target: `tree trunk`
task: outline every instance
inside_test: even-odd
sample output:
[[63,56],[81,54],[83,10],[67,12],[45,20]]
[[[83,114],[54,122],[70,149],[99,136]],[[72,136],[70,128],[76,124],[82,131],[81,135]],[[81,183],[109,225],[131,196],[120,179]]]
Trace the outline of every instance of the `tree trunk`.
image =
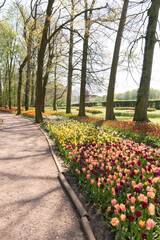
[[1,77],[2,77],[1,74],[1,70],[0,72],[0,107],[2,107],[2,88]]
[[22,83],[22,79],[23,67],[24,69],[26,62],[27,64],[28,56],[26,56],[19,68],[19,80],[18,84],[17,97],[17,115],[20,115],[21,113],[21,95]]
[[144,122],[145,121],[149,121],[147,117],[147,111],[149,94],[151,75],[153,59],[154,48],[156,41],[155,32],[156,34],[156,28],[158,20],[158,16],[160,5],[160,0],[152,0],[152,3],[150,8],[148,11],[149,20],[148,23],[146,37],[145,42],[145,46],[143,63],[142,74],[141,78],[140,85],[138,92],[136,105],[135,112],[133,120],[136,121],[140,121]]
[[[54,42],[53,45],[52,54],[51,51],[51,45],[49,42],[49,46],[48,48],[49,54],[47,63],[46,72],[43,79],[42,94],[42,100],[41,111],[44,112],[45,112],[45,101],[46,91],[46,87],[48,82],[49,76],[51,69],[52,61],[54,57]],[[50,25],[49,27],[49,36],[50,34]]]
[[71,113],[71,105],[72,89],[72,83],[73,67],[72,61],[73,55],[73,24],[74,8],[74,2],[75,1],[71,0],[72,6],[71,17],[72,19],[70,23],[70,38],[69,51],[69,55],[68,72],[68,77],[67,94],[67,100],[66,113]]
[[35,105],[35,80],[34,82],[35,75],[35,71],[33,68],[32,72],[31,83],[31,107],[34,107]]
[[12,105],[11,101],[12,103],[11,94],[11,77],[10,70],[8,74],[9,86],[9,92],[8,99],[9,105],[9,109],[11,109]]
[[[88,43],[90,31],[90,24],[92,14],[92,10],[94,6],[95,2],[95,0],[93,0],[90,8],[91,10],[89,12],[89,17],[87,10],[85,13],[85,30],[83,46],[82,66],[81,73],[81,78],[80,95],[80,102],[79,111],[78,115],[81,116],[85,116],[85,95],[86,79],[87,61]],[[87,0],[85,0],[85,10],[89,9],[88,8]]]
[[57,85],[55,83],[54,88],[54,92],[53,105],[53,111],[57,111],[57,101],[56,97],[57,93]]
[[54,91],[53,106],[53,110],[56,111],[57,111],[57,103],[56,105],[57,101],[57,66],[58,56],[57,54],[56,59],[54,73]]
[[44,58],[45,52],[47,45],[47,34],[50,23],[50,19],[52,14],[52,8],[54,1],[55,0],[49,0],[48,3],[46,14],[46,17],[42,34],[42,37],[40,47],[38,53],[38,61],[37,59],[38,66],[37,71],[36,88],[36,99],[35,103],[36,123],[43,121],[41,110],[42,100],[42,82],[43,72]]
[[29,37],[27,45],[27,53],[28,57],[27,68],[27,76],[25,94],[25,110],[27,111],[29,108],[29,95],[30,89],[31,73],[31,51],[32,45],[31,47],[32,39],[32,32],[30,31]]
[[5,76],[4,89],[4,105],[8,105],[8,89],[7,76],[7,71],[5,72]]
[[82,64],[81,75],[81,82],[80,95],[80,99],[79,114],[77,115],[81,116],[85,116],[85,93],[86,81],[86,77],[87,61],[87,57],[88,43],[88,39],[89,37],[87,33],[84,37],[83,50]]
[[45,110],[45,100],[46,92],[46,88],[48,81],[49,76],[49,72],[46,72],[46,73],[43,80],[42,95],[42,101],[41,110],[44,114]]
[[125,24],[127,12],[129,0],[124,0],[124,2],[121,17],[117,34],[114,50],[113,57],[112,61],[111,70],[109,81],[109,84],[107,93],[106,110],[106,120],[111,120],[115,119],[114,110],[113,112],[114,104],[114,95],[116,79],[117,68],[118,66],[119,55],[121,43],[123,32]]

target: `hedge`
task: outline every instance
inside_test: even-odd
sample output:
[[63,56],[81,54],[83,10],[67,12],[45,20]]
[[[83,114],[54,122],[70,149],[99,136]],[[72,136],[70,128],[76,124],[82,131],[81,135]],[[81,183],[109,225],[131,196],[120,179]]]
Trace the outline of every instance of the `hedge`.
[[[86,101],[85,106],[90,107],[99,105],[98,104],[98,102],[87,102]],[[72,104],[72,106],[79,106],[79,103],[74,103],[76,104]]]
[[[114,101],[114,107],[135,107],[136,103],[136,100],[118,100]],[[160,99],[157,100],[153,99],[154,100],[149,100],[148,103],[148,107],[151,108],[160,109]],[[102,102],[102,106],[106,106],[106,101],[104,102]]]

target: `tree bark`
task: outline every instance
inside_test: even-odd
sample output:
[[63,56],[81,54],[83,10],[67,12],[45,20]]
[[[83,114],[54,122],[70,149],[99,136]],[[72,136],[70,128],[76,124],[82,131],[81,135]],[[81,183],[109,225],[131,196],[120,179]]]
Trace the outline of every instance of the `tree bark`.
[[9,109],[11,109],[12,105],[12,101],[11,94],[12,90],[11,87],[11,83],[12,81],[10,72],[10,70],[8,74],[9,86],[9,92],[8,99],[9,105]]
[[35,75],[35,71],[33,68],[31,76],[31,105],[30,103],[31,107],[33,107],[35,106],[35,79],[34,81]]
[[123,8],[122,10],[121,17],[117,34],[114,50],[113,57],[112,61],[111,70],[109,81],[109,85],[108,87],[106,105],[106,120],[111,120],[115,119],[114,110],[113,111],[114,105],[114,95],[116,79],[117,68],[118,66],[119,55],[121,43],[123,32],[126,20],[127,11],[129,2],[129,0],[124,0]]
[[19,80],[18,84],[17,97],[17,115],[20,115],[21,113],[21,96],[22,82],[22,77],[23,69],[25,66],[28,60],[28,56],[26,56],[19,68]]
[[38,61],[37,59],[38,66],[37,70],[36,87],[36,98],[35,105],[36,123],[43,121],[41,110],[42,100],[42,82],[43,72],[44,58],[45,52],[47,45],[47,37],[48,29],[50,24],[50,20],[52,13],[52,8],[54,1],[55,0],[49,0],[46,12],[46,17],[43,29],[41,42],[40,47],[38,53]]
[[5,72],[5,76],[4,89],[4,104],[7,105],[8,105],[8,90],[7,77],[7,69]]
[[[41,111],[44,112],[45,112],[45,101],[46,91],[46,87],[48,82],[49,76],[51,69],[52,61],[55,55],[54,52],[54,44],[53,42],[53,47],[51,50],[51,44],[49,41],[49,45],[48,49],[49,53],[46,69],[46,72],[43,79],[42,94],[42,102]],[[49,26],[49,36],[50,34],[50,24]]]
[[1,74],[1,70],[0,72],[0,107],[2,107],[2,88],[1,77],[2,77]]
[[53,106],[53,110],[56,111],[57,111],[57,67],[58,55],[56,55],[55,67],[54,72],[54,91]]
[[57,92],[57,86],[55,83],[54,88],[54,92],[53,105],[53,111],[57,111],[57,98],[56,100]]
[[145,46],[143,63],[142,74],[141,78],[140,85],[138,92],[136,105],[135,112],[133,120],[136,121],[140,121],[144,122],[145,121],[149,121],[147,117],[147,112],[149,93],[150,85],[152,68],[154,49],[154,48],[156,41],[156,36],[155,38],[157,24],[158,20],[158,16],[160,5],[160,0],[152,0],[152,3],[150,8],[148,11],[149,20],[148,23],[146,36],[145,41]]
[[71,0],[72,6],[71,17],[72,19],[70,23],[70,38],[69,51],[69,55],[68,72],[68,77],[67,94],[67,100],[66,113],[71,113],[71,105],[72,89],[72,84],[73,68],[72,60],[73,58],[73,35],[74,37],[73,30],[73,24],[74,8],[74,2],[75,1]]
[[29,108],[29,97],[30,89],[31,73],[31,56],[32,40],[32,31],[30,31],[29,38],[27,44],[27,53],[28,57],[27,68],[27,76],[25,94],[25,110],[27,111]]
[[46,92],[46,88],[48,81],[49,76],[49,72],[46,72],[46,73],[43,79],[42,94],[42,101],[41,110],[44,114],[45,110],[45,100]]
[[[87,57],[88,45],[90,30],[90,24],[92,13],[93,8],[95,3],[95,0],[93,0],[90,8],[89,15],[89,17],[87,10],[85,13],[85,30],[83,46],[82,66],[81,73],[81,78],[80,95],[80,100],[79,111],[78,115],[81,116],[85,116],[85,95],[86,79],[87,61]],[[85,0],[85,10],[89,9],[88,8],[87,5],[87,0]]]

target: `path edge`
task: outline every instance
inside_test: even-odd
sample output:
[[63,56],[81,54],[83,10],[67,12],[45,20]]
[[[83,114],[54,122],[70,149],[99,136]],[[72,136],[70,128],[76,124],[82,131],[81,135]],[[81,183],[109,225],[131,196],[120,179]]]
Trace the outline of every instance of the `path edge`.
[[35,123],[35,122],[33,119],[25,117],[21,115],[19,116],[26,119],[28,119],[37,126],[44,136],[49,146],[51,153],[53,159],[55,163],[58,170],[58,176],[61,183],[65,189],[69,196],[76,208],[80,216],[80,218],[81,224],[88,240],[96,240],[89,221],[89,216],[84,207],[75,193],[68,182],[65,176],[64,177],[64,172],[52,148],[51,140],[48,135],[39,124]]

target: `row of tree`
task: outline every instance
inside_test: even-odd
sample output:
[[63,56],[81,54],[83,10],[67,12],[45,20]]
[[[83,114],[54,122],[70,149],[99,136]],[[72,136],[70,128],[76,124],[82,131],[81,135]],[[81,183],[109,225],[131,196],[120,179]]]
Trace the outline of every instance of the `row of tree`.
[[[117,100],[135,100],[137,97],[137,89],[135,89],[131,91],[127,91],[123,93],[118,93],[114,95],[114,99]],[[160,99],[160,90],[155,90],[157,89],[150,88],[149,95],[149,99]]]
[[[80,0],[60,1],[48,0],[46,4],[39,0],[32,0],[29,5],[23,5],[16,0],[4,16],[0,23],[0,105],[8,103],[9,107],[16,105],[18,109],[17,114],[21,114],[21,104],[25,105],[25,109],[28,110],[29,106],[35,106],[36,118],[36,122],[43,121],[42,112],[44,112],[45,100],[49,95],[53,96],[53,106],[56,111],[56,102],[66,91],[66,113],[71,113],[72,87],[74,83],[80,83],[80,100],[79,115],[85,116],[85,94],[86,84],[90,87],[94,87],[96,90],[106,84],[104,80],[108,76],[108,84],[106,114],[106,120],[115,119],[113,108],[117,68],[127,64],[127,71],[129,71],[133,62],[138,65],[134,50],[138,40],[143,39],[145,45],[143,53],[142,74],[138,92],[134,120],[137,121],[148,121],[147,116],[147,105],[149,93],[154,47],[156,42],[156,29],[160,4],[160,0],[146,0],[135,3],[128,0],[122,0],[118,6],[117,1],[108,1],[107,5],[102,5],[102,1],[96,0]],[[115,40],[112,61],[111,65],[107,42],[113,37]],[[120,51],[123,40],[128,41],[128,48],[122,51]],[[137,28],[132,28],[135,23]],[[144,22],[147,18],[148,23]],[[144,26],[143,32],[142,25]]]

